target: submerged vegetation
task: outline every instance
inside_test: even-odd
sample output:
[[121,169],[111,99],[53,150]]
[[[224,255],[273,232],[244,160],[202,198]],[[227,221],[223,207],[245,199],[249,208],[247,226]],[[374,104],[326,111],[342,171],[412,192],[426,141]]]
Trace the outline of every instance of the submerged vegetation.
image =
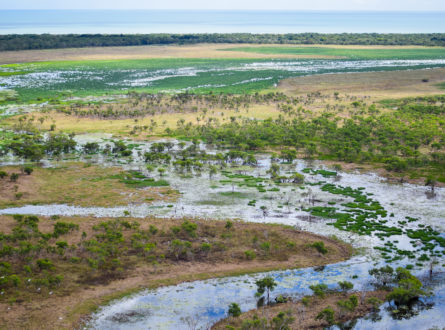
[[[395,207],[378,194],[384,189],[366,186],[382,182],[363,180],[359,187],[349,170],[363,167],[397,179],[422,184],[420,193],[434,208],[441,200],[445,169],[444,97],[439,90],[442,69],[418,71],[412,82],[418,90],[412,95],[403,90],[393,94],[351,93],[347,90],[310,91],[283,79],[304,74],[443,67],[443,48],[370,48],[245,46],[226,50],[283,55],[336,57],[328,60],[225,58],[180,58],[132,60],[42,62],[0,66],[0,157],[6,161],[0,168],[0,208],[24,207],[0,210],[2,214],[26,213],[30,215],[0,215],[0,304],[29,307],[34,302],[65,306],[69,299],[88,302],[71,312],[76,321],[59,319],[57,326],[75,325],[81,315],[110,298],[110,292],[123,292],[192,280],[263,271],[325,265],[351,257],[351,249],[339,239],[352,240],[368,258],[364,275],[374,277],[375,291],[364,292],[358,275],[336,279],[334,287],[323,267],[313,268],[312,282],[300,281],[292,293],[314,294],[297,301],[294,296],[287,296],[288,284],[273,273],[257,276],[249,285],[259,309],[244,313],[245,303],[231,299],[216,312],[211,321],[228,313],[229,319],[217,323],[216,329],[282,329],[342,326],[370,312],[376,314],[385,300],[392,316],[401,318],[411,304],[426,298],[428,289],[412,272],[443,266],[445,243],[442,228],[401,203]],[[15,36],[0,36],[0,49],[58,47],[69,41],[76,47],[95,45],[219,42],[333,43],[340,40],[340,44],[417,44],[443,46],[443,34],[427,35],[263,35],[236,34],[232,35],[24,36],[19,46]],[[34,319],[47,320],[52,318],[32,309],[29,316],[0,315],[0,321],[27,329]],[[147,308],[109,315],[107,322],[127,322],[148,317]],[[290,226],[240,222],[242,218],[249,221],[282,223]],[[299,279],[300,273],[282,275],[285,281]],[[325,235],[331,238],[304,233],[300,227]],[[180,322],[194,325],[193,314]],[[54,216],[37,218],[33,212]],[[96,136],[77,134],[86,132],[101,133]],[[424,216],[434,219],[438,211]],[[74,214],[98,216],[81,218]],[[59,213],[74,215],[61,218]]]

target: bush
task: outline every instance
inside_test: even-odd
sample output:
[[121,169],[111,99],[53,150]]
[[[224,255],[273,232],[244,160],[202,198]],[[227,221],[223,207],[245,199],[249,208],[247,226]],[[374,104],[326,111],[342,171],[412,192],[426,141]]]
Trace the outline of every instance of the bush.
[[351,296],[350,296],[348,300],[339,300],[337,303],[340,308],[351,312],[354,311],[358,304],[358,300],[357,296],[353,295]]
[[78,230],[79,226],[77,224],[64,222],[56,222],[58,223],[54,224],[54,229],[53,236],[56,238],[62,235],[69,233],[69,232],[74,230]]
[[7,172],[3,171],[0,171],[0,179],[2,179],[8,176]]
[[197,224],[189,221],[184,221],[181,225],[181,227],[184,231],[188,233],[188,235],[192,237],[196,237],[196,234]]
[[325,247],[324,242],[320,241],[318,241],[311,244],[311,247],[315,248],[318,252],[322,254],[326,254],[328,251],[329,250]]
[[351,282],[345,281],[341,281],[339,282],[338,282],[340,289],[345,292],[350,290],[353,289],[353,284]]
[[58,241],[57,243],[56,241],[56,246],[61,249],[66,249],[68,247],[68,243],[65,241]]
[[315,295],[320,297],[324,297],[328,289],[327,285],[320,283],[322,284],[312,285],[311,284],[310,288],[314,293]]
[[149,228],[149,232],[153,235],[155,235],[158,231],[157,227],[153,226],[155,225],[150,225]]
[[179,233],[181,230],[181,228],[177,226],[172,226],[170,229],[174,235],[180,234]]
[[28,175],[32,174],[33,170],[34,169],[30,166],[26,166],[22,169],[24,170],[22,171]]
[[256,257],[256,256],[255,252],[250,250],[247,250],[244,252],[246,259],[251,260],[255,259]]
[[210,252],[212,245],[209,243],[204,242],[204,243],[201,244],[201,251],[205,252],[206,253]]
[[19,174],[17,173],[12,173],[10,176],[10,181],[12,182],[16,182],[18,180],[19,176]]
[[378,307],[384,302],[379,299],[375,297],[372,297],[368,298],[366,302],[373,307],[374,310],[378,309]]
[[241,310],[238,304],[236,303],[232,303],[229,305],[228,314],[229,316],[234,317],[239,317],[241,314]]
[[270,243],[268,242],[264,242],[260,244],[260,248],[264,251],[267,252],[269,252],[270,248]]
[[229,220],[227,220],[225,225],[225,229],[231,229],[233,226],[233,222]]
[[319,313],[317,315],[315,319],[318,320],[324,320],[327,322],[329,326],[332,326],[335,322],[335,314],[333,309],[329,306],[328,307],[324,309]]
[[46,258],[42,259],[38,259],[36,262],[36,263],[40,270],[44,270],[47,269],[49,270],[54,268],[54,266],[52,262]]

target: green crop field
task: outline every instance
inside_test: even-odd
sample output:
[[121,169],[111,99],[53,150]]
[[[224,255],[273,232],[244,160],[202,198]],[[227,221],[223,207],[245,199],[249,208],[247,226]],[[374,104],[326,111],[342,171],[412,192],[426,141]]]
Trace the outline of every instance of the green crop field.
[[312,56],[317,55],[329,57],[338,57],[348,59],[373,60],[378,59],[420,60],[425,59],[445,59],[445,48],[440,47],[422,48],[402,48],[374,49],[363,49],[359,48],[355,49],[343,48],[317,47],[285,47],[275,46],[273,47],[265,46],[259,47],[238,47],[221,49],[227,51],[238,51],[265,54],[290,55]]

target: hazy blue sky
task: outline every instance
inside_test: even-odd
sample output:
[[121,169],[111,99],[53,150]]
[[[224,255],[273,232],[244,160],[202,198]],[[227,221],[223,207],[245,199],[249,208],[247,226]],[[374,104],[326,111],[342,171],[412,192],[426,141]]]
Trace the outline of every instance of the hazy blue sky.
[[445,11],[445,0],[334,0],[227,0],[218,1],[212,0],[77,0],[73,1],[57,0],[0,0],[0,9],[257,9],[320,10],[420,10]]

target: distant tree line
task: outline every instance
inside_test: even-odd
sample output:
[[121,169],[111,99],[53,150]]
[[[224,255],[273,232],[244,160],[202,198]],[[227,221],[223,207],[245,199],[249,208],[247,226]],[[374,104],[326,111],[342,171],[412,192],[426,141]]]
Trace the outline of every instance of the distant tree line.
[[214,43],[257,43],[266,44],[270,43],[285,44],[328,44],[351,45],[412,45],[435,46],[445,46],[445,33],[421,34],[387,34],[367,33],[353,34],[349,33],[335,34],[304,33],[296,34],[263,34],[234,33],[230,34],[135,34],[131,35],[119,34],[67,34],[63,35],[45,34],[26,34],[0,35],[0,51],[36,49],[71,48],[92,47],[121,46],[154,45],[179,44]]

